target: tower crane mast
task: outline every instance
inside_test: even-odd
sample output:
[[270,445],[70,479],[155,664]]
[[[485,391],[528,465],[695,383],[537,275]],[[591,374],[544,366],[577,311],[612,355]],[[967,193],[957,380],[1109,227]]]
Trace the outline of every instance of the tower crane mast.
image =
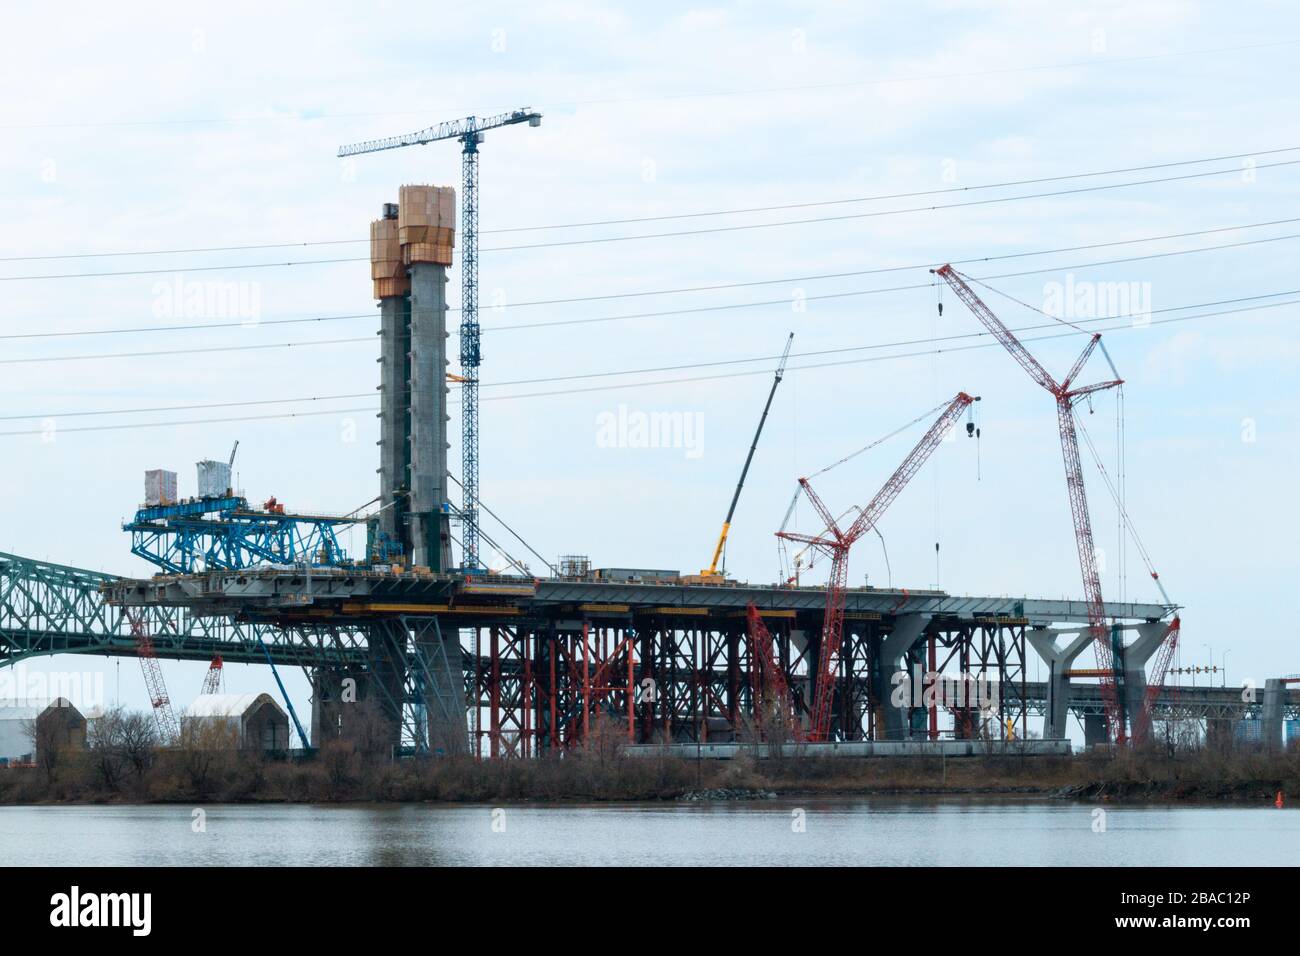
[[479,369],[481,362],[481,332],[478,316],[478,201],[479,187],[478,154],[486,130],[525,123],[532,127],[541,126],[541,114],[528,107],[483,118],[472,116],[441,123],[413,133],[367,141],[341,147],[338,151],[339,158],[450,139],[458,140],[462,145],[462,265],[460,355],[463,374],[462,407],[463,566],[469,570],[480,567],[478,510],[479,496]]
[[827,529],[817,536],[784,531],[778,532],[778,537],[812,546],[831,557],[831,566],[828,578],[822,636],[818,657],[811,726],[808,736],[811,741],[826,741],[830,737],[834,696],[834,683],[839,667],[845,606],[848,556],[853,544],[873,527],[938,446],[966,409],[979,398],[960,391],[948,404],[924,435],[847,530],[841,530],[833,514],[814,492],[807,478],[800,478],[800,486]]

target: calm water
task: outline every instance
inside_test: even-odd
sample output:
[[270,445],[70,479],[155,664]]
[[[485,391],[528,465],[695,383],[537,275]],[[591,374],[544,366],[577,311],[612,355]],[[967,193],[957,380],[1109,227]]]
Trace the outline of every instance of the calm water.
[[[1106,808],[1105,832],[1095,833],[1092,805],[922,798],[791,799],[703,804],[556,806],[492,806],[213,806],[206,808],[206,832],[192,832],[190,807],[0,807],[0,865],[555,865],[644,864],[963,865],[1293,865],[1300,860],[1300,811],[1267,807],[1160,807]],[[801,811],[805,830],[793,832]]]

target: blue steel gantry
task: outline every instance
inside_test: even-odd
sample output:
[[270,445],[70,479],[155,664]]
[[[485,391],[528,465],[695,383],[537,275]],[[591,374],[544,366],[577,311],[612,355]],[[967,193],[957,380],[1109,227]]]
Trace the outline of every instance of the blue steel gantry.
[[366,522],[364,518],[287,514],[273,505],[265,510],[252,509],[244,497],[233,495],[192,499],[180,503],[144,506],[122,528],[132,534],[131,552],[162,569],[165,573],[188,574],[210,569],[238,570],[264,564],[281,565],[347,566],[353,562],[338,541],[338,528]]

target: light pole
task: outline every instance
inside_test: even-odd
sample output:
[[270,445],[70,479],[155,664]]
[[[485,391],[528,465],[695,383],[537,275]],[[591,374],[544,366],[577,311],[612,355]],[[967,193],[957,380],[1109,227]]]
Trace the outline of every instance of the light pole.
[[1207,686],[1213,687],[1214,654],[1212,646],[1208,643],[1203,643],[1203,646],[1208,649],[1209,653],[1210,665],[1208,671],[1207,670],[1208,676]]
[[1222,656],[1223,664],[1223,677],[1222,686],[1226,688],[1226,658],[1231,649],[1228,649],[1223,652]]

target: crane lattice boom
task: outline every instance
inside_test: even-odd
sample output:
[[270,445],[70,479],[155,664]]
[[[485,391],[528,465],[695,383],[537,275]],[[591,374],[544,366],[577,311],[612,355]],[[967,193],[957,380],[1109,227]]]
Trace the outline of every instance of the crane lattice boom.
[[421,145],[436,141],[472,137],[486,130],[526,122],[533,126],[540,126],[541,114],[527,107],[489,117],[479,118],[472,116],[441,123],[413,133],[367,141],[340,147],[338,154],[339,158],[414,145]]
[[848,557],[852,545],[872,528],[938,446],[966,409],[978,399],[960,391],[944,409],[925,434],[875,496],[846,531],[841,531],[834,516],[812,489],[807,478],[800,478],[800,485],[827,529],[820,535],[806,535],[793,532],[778,532],[779,537],[808,544],[828,555],[831,559],[814,697],[810,741],[827,741],[830,735],[835,680],[839,670],[846,591]]
[[793,740],[798,744],[804,741],[803,728],[799,722],[787,680],[775,656],[772,638],[755,604],[750,602],[747,609],[748,631],[750,642],[750,680],[753,711],[761,733],[769,739],[773,739],[780,728],[766,726],[766,720],[771,717],[784,724]]
[[1099,668],[1105,675],[1100,682],[1111,739],[1122,743],[1125,738],[1125,722],[1119,699],[1111,637],[1107,627],[1074,416],[1074,404],[1088,395],[1124,384],[1120,378],[1078,388],[1071,388],[1073,382],[1100,341],[1100,335],[1095,333],[1064,379],[1059,384],[949,264],[934,270],[954,291],[973,313],[1036,382],[1054,396],[1069,499],[1089,621]]

